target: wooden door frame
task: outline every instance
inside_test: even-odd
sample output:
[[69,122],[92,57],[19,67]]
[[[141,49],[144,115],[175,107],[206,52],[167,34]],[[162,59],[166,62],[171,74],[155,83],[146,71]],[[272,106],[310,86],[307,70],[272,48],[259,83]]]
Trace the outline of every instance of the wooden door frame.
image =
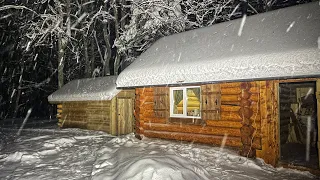
[[278,154],[278,160],[280,160],[281,152],[280,135],[280,95],[279,88],[281,83],[290,83],[309,82],[314,82],[315,84],[315,92],[317,99],[317,122],[318,128],[317,126],[318,134],[317,133],[318,139],[317,145],[318,153],[318,164],[319,164],[318,168],[320,168],[320,78],[306,78],[302,79],[294,79],[282,80],[278,80],[275,85],[278,87],[277,97],[278,103],[278,115],[277,119],[278,123],[278,134],[279,132],[278,139],[279,149]]
[[[121,135],[120,131],[121,132],[119,125],[120,124],[119,119],[119,114],[120,112],[118,108],[118,100],[120,99],[127,100],[131,100],[131,114],[128,114],[129,117],[132,116],[131,120],[133,121],[132,124],[132,131],[133,133],[134,119],[134,114],[133,116],[134,108],[134,98],[130,97],[116,97],[116,107],[117,111],[116,116],[116,127],[117,135]],[[130,102],[125,102],[128,103]]]

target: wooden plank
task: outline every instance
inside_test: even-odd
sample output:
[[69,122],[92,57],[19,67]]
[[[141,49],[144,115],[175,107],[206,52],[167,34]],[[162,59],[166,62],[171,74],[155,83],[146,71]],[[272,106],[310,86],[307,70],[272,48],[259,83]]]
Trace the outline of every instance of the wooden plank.
[[201,91],[202,97],[201,95],[202,101],[202,106],[201,115],[204,120],[211,119],[220,119],[220,112],[221,100],[220,85],[218,84],[209,84],[205,85],[202,85],[201,87]]
[[260,96],[260,102],[259,100],[260,107],[261,125],[261,133],[262,137],[261,140],[262,148],[261,150],[257,150],[256,153],[257,157],[259,157],[265,160],[267,155],[267,150],[268,146],[267,141],[268,137],[267,130],[267,115],[268,117],[267,110],[267,100],[266,81],[261,81],[259,82]]
[[117,98],[113,98],[111,102],[110,113],[111,111],[110,118],[111,118],[110,125],[110,134],[113,135],[117,135],[117,124],[118,126],[117,119],[117,112],[118,114],[117,107]]
[[125,117],[126,119],[125,108],[125,100],[120,98],[117,98],[117,107],[118,115],[117,113],[118,128],[117,126],[118,135],[122,135],[125,134],[125,124],[126,120]]
[[134,100],[132,99],[128,99],[127,101],[128,105],[127,114],[128,114],[127,123],[127,128],[126,133],[128,134],[133,132],[134,128],[134,120],[133,111],[134,103],[133,105]]
[[278,125],[279,121],[278,112],[278,81],[265,81],[267,82],[262,81],[260,84],[260,108],[261,120],[262,146],[262,150],[257,152],[257,156],[265,160],[265,162],[274,166],[276,165],[279,157],[279,140],[280,142]]

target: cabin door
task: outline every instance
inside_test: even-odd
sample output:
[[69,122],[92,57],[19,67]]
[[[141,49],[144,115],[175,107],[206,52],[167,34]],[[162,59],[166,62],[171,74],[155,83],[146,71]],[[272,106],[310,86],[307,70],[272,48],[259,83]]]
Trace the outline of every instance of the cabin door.
[[280,133],[280,161],[289,164],[308,167],[315,169],[319,167],[319,158],[318,154],[320,153],[318,146],[320,145],[319,138],[319,130],[318,126],[319,122],[319,106],[319,79],[318,81],[298,82],[285,82],[279,84],[279,93]]
[[117,98],[117,118],[118,122],[117,129],[118,135],[122,135],[132,133],[133,131],[133,124],[134,120],[133,113],[133,99],[131,98]]

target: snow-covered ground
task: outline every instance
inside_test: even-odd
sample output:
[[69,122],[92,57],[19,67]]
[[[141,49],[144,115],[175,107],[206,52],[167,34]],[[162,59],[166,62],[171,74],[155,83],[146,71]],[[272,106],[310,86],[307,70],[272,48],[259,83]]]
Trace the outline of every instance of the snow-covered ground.
[[284,168],[274,168],[265,164],[260,159],[252,160],[238,156],[235,151],[204,145],[183,142],[144,138],[143,140],[135,139],[132,134],[120,137],[114,137],[102,132],[74,129],[55,130],[51,129],[33,130],[24,130],[19,137],[15,136],[16,131],[10,130],[0,131],[1,138],[0,163],[0,179],[86,179],[116,179],[147,180],[154,179],[158,180],[171,179],[177,180],[180,179],[244,179],[288,179],[292,180],[305,179],[316,179],[318,178],[307,172],[303,172]]

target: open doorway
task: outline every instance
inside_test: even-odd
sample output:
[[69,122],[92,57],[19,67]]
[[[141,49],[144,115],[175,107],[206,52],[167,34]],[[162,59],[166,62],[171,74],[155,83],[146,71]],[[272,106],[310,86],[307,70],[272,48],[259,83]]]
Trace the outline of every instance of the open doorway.
[[317,102],[315,94],[316,90],[316,82],[300,82],[296,83],[281,83],[279,86],[279,92],[280,134],[280,161],[286,163],[298,166],[303,166],[315,169],[318,169],[319,165],[318,150],[317,143],[318,139],[317,106]]

